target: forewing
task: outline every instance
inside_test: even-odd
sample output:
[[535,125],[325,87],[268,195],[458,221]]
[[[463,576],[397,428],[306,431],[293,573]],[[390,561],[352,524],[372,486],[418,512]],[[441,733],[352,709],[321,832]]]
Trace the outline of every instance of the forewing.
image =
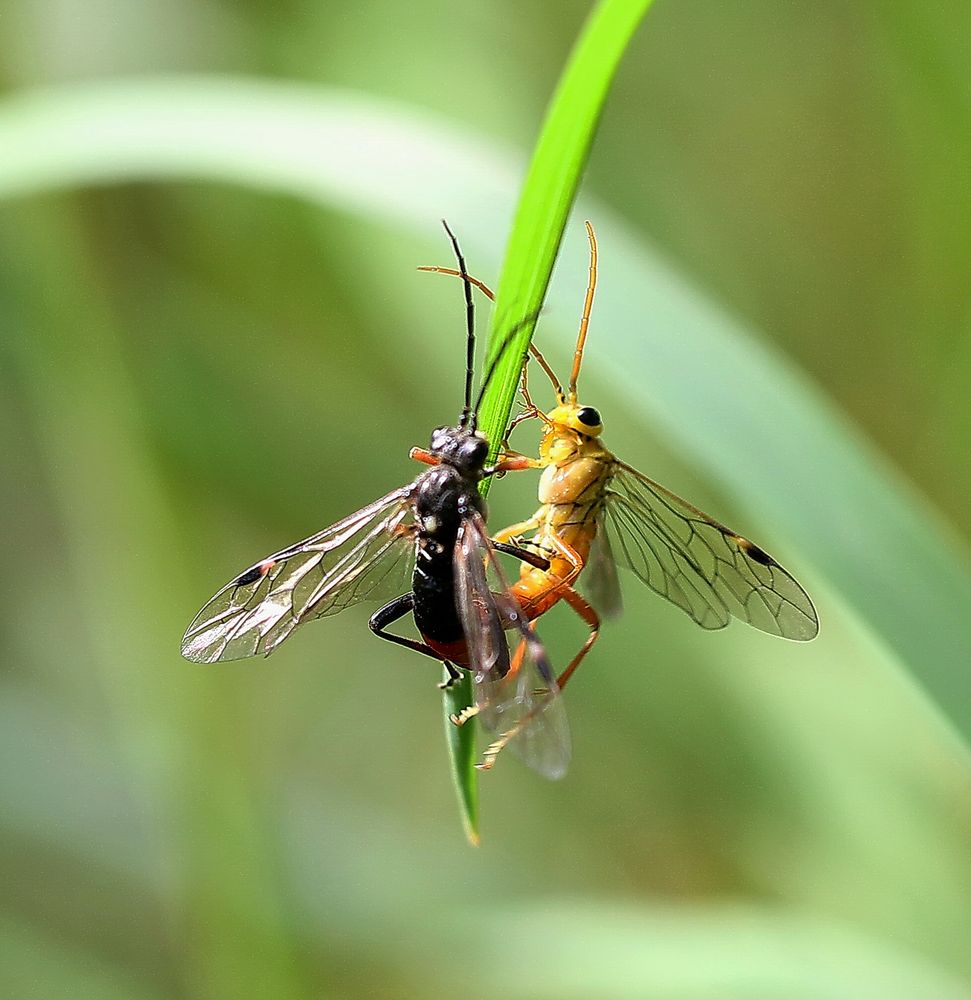
[[617,561],[631,569],[642,581],[690,615],[703,628],[720,629],[734,616],[767,633],[799,641],[811,640],[818,632],[818,617],[809,595],[780,564],[760,548],[622,462],[618,462],[606,496],[603,524]]
[[[572,753],[565,709],[544,646],[525,620],[517,601],[511,596],[480,515],[467,518],[460,528],[455,555],[457,604],[466,638],[479,718],[486,727],[508,741],[509,748],[535,771],[550,779],[564,776]],[[511,658],[505,630],[511,631],[515,647]]]
[[409,523],[413,483],[383,497],[315,535],[270,556],[245,571],[219,591],[196,616],[182,640],[182,655],[193,662],[214,662],[270,653],[303,622],[337,613],[360,601],[390,596],[407,588],[414,551],[413,532]]

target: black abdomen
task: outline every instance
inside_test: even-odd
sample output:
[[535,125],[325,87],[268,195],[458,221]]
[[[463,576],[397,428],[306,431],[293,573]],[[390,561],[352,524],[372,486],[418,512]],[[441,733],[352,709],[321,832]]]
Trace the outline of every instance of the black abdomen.
[[438,643],[451,643],[463,639],[464,633],[458,616],[455,593],[454,552],[459,528],[463,518],[470,511],[484,512],[484,504],[477,490],[453,468],[447,465],[439,465],[425,474],[417,494],[415,510],[419,530],[413,583],[415,623],[421,635]]
[[440,643],[449,643],[462,639],[464,634],[457,613],[452,565],[452,549],[442,552],[435,550],[438,543],[428,540],[419,540],[415,570],[413,579],[414,607],[413,613],[417,628],[422,636]]

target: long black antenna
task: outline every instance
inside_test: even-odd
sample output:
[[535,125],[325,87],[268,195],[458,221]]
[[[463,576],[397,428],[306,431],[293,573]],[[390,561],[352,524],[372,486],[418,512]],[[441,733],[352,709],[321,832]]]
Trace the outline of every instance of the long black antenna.
[[446,220],[442,219],[442,224],[452,244],[463,282],[465,291],[467,326],[467,348],[464,403],[459,425],[464,428],[468,425],[472,414],[472,391],[475,345],[474,320],[474,304],[472,294],[472,285],[466,267],[465,261],[457,240]]

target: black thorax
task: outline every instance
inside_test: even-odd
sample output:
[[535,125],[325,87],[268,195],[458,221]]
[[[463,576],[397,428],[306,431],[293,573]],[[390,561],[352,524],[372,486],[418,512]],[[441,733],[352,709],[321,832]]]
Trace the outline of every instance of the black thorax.
[[[424,637],[442,643],[458,641],[463,635],[456,604],[454,569],[454,553],[460,526],[465,518],[476,513],[485,515],[485,502],[478,491],[478,483],[483,477],[485,449],[480,461],[460,461],[457,465],[443,456],[442,464],[432,468],[421,477],[415,501],[415,519],[418,530],[415,571],[413,576],[414,616],[417,628]],[[453,437],[449,442],[462,444],[462,451],[468,451],[464,444]],[[438,455],[449,449],[435,448]],[[433,435],[433,446],[439,443]]]

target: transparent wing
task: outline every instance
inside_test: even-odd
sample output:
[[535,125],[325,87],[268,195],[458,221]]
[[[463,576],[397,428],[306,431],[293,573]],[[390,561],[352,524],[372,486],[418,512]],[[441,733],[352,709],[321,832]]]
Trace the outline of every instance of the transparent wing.
[[[549,779],[565,775],[572,752],[565,709],[544,647],[524,618],[504,579],[481,516],[466,518],[460,529],[454,559],[458,608],[466,637],[479,717],[487,728],[499,734],[499,742],[507,746],[531,768]],[[511,658],[505,630],[513,633],[515,650]]]
[[481,719],[488,728],[496,729],[496,714],[500,709],[492,695],[499,690],[500,683],[510,670],[510,658],[503,617],[497,597],[489,583],[485,561],[492,545],[481,537],[478,527],[479,518],[472,517],[465,520],[460,527],[454,555],[456,598],[460,620],[463,626]]
[[412,510],[413,483],[383,497],[315,535],[270,556],[245,571],[220,590],[199,612],[184,635],[181,654],[191,661],[208,663],[270,653],[303,622],[337,613],[362,600],[377,599],[407,590],[414,551],[413,531],[407,519]]
[[725,628],[732,615],[767,633],[799,641],[811,640],[818,632],[818,618],[810,597],[793,577],[766,552],[627,465],[618,461],[606,497],[602,524],[618,562],[632,570],[644,583],[689,614],[703,629]]
[[593,606],[604,618],[617,618],[623,612],[623,601],[617,571],[617,566],[608,534],[603,529],[595,534],[581,579],[581,588]]

